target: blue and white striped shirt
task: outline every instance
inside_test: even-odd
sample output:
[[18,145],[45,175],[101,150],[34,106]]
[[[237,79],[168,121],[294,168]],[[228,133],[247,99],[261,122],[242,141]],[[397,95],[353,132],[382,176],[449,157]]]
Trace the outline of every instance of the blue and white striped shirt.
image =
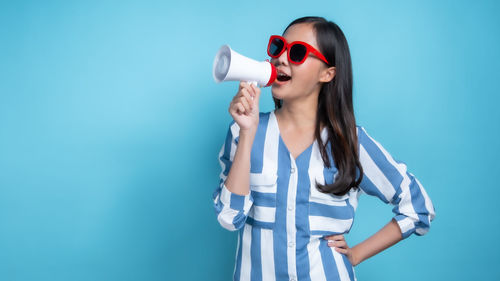
[[[364,171],[364,176],[359,188],[353,188],[344,196],[321,193],[315,188],[315,181],[322,184],[331,184],[337,171],[334,164],[328,169],[324,164],[316,140],[295,159],[284,144],[280,134],[277,121],[273,111],[260,114],[259,124],[251,151],[250,180],[250,193],[246,196],[233,193],[226,188],[225,182],[233,161],[239,138],[239,125],[232,120],[226,138],[219,155],[219,160],[221,167],[220,182],[213,195],[214,205],[219,223],[228,230],[238,230],[238,242],[233,280],[287,280],[291,281],[356,280],[354,268],[346,256],[329,247],[323,236],[348,233],[352,226],[359,196],[363,193],[378,197],[387,204],[395,205],[392,211],[401,230],[403,239],[414,233],[420,236],[427,232],[435,215],[433,204],[422,186],[412,173],[408,172],[405,164],[397,161],[376,141],[368,135],[362,126],[357,126],[360,162]],[[322,140],[326,141],[328,133],[325,127],[321,133]],[[334,163],[330,148],[327,146],[330,163]]]

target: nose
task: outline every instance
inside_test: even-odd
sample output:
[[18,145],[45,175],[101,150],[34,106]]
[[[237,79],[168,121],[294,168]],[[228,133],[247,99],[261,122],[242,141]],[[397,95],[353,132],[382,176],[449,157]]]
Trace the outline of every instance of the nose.
[[275,61],[274,65],[283,65],[287,66],[288,65],[287,50],[285,50],[278,58],[274,59]]

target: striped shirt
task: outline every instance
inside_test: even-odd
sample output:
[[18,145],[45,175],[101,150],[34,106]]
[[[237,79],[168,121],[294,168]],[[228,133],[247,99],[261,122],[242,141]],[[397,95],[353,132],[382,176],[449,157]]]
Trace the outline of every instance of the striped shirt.
[[[295,159],[286,147],[280,134],[274,111],[259,114],[259,123],[251,151],[250,180],[250,194],[240,195],[230,192],[225,184],[235,153],[239,138],[239,126],[234,120],[230,123],[227,136],[219,154],[221,169],[219,184],[213,195],[213,201],[218,221],[222,227],[232,231],[238,230],[238,241],[233,280],[288,280],[292,281],[351,280],[356,280],[355,271],[347,256],[328,246],[323,236],[350,233],[359,196],[363,193],[378,197],[384,202],[395,206],[392,210],[402,233],[403,240],[414,233],[420,236],[427,232],[435,215],[433,204],[419,181],[408,171],[405,163],[396,160],[360,126],[356,126],[359,145],[359,158],[364,174],[359,188],[352,188],[344,197],[318,192],[314,183],[331,184],[337,172],[334,164],[328,169],[324,164],[316,140]],[[323,141],[327,140],[328,132],[325,127],[321,133]],[[327,149],[330,163],[334,163],[329,144]]]

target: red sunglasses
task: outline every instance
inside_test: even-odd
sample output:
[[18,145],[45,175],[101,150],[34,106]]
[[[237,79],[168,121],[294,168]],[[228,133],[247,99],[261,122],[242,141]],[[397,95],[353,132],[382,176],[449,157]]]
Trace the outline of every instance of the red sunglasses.
[[325,57],[317,50],[313,47],[305,42],[299,41],[295,41],[288,44],[284,37],[277,35],[272,35],[269,40],[267,51],[268,55],[273,58],[279,58],[283,52],[288,48],[288,52],[287,54],[289,62],[296,64],[302,64],[308,56],[309,53],[313,53],[315,56],[323,61],[327,64],[329,64]]

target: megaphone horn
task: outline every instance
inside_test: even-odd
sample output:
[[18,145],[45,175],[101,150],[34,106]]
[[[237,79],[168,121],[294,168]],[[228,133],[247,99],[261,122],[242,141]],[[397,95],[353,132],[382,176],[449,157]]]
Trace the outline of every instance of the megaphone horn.
[[213,65],[213,77],[216,82],[229,81],[245,81],[257,83],[260,87],[264,86],[265,87],[270,86],[276,79],[277,75],[277,71],[274,65],[273,65],[268,61],[264,61],[260,62],[241,55],[230,48],[229,45],[223,45],[216,54]]

